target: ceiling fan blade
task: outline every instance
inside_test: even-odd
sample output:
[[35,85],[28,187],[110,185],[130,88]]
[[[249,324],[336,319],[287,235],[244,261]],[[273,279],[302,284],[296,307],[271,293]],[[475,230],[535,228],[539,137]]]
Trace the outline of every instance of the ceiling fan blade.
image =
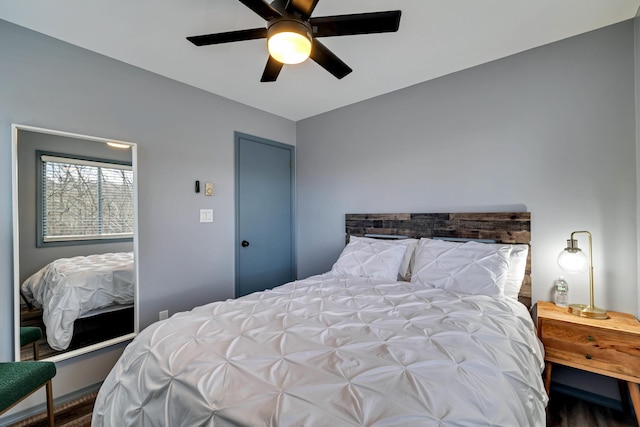
[[273,8],[277,10],[281,13],[283,13],[287,12],[287,8],[289,3],[289,0],[272,0],[270,4]]
[[276,60],[269,56],[269,57],[261,78],[261,82],[272,82],[276,81],[279,74],[284,64]]
[[325,46],[316,39],[312,40],[312,49],[309,57],[337,78],[341,79],[353,71],[350,67],[341,60]]
[[256,28],[252,29],[242,30],[228,32],[187,37],[187,39],[195,45],[200,46],[225,43],[232,42],[265,38],[267,37],[267,32],[266,28]]
[[401,13],[400,9],[395,11],[379,12],[357,14],[330,16],[314,18],[309,19],[314,37],[325,37],[362,34],[393,32],[397,31],[399,27]]
[[287,11],[291,13],[295,12],[299,14],[304,20],[308,20],[316,6],[319,0],[289,0],[287,6]]
[[264,19],[268,21],[273,18],[277,18],[283,16],[280,12],[272,7],[269,3],[267,3],[262,0],[238,0],[242,3]]

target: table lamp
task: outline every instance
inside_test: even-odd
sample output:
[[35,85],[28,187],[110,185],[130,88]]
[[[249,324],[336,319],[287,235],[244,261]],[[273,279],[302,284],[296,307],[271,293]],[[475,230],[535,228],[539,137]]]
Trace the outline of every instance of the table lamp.
[[[603,309],[596,307],[594,303],[594,284],[593,273],[592,250],[592,234],[588,231],[575,231],[571,233],[570,237],[567,241],[567,246],[559,255],[557,261],[560,268],[569,273],[580,273],[589,268],[590,300],[590,304],[570,304],[568,308],[569,312],[579,316],[597,319],[608,319],[607,312]],[[574,238],[574,234],[588,234],[589,244],[589,257],[578,247],[578,242]]]

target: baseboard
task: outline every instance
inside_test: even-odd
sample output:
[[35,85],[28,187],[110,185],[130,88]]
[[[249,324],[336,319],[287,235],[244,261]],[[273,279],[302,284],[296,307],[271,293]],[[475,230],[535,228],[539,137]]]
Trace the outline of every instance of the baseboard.
[[623,405],[621,401],[577,388],[565,385],[565,384],[551,382],[551,391],[560,393],[583,400],[587,402],[603,406],[613,410],[622,411],[624,410]]
[[[25,419],[41,413],[46,412],[46,402],[42,403],[5,417],[0,418],[0,427],[7,426],[16,423]],[[80,389],[68,394],[54,398],[54,407],[60,406],[86,395],[99,390],[103,382],[100,382]]]

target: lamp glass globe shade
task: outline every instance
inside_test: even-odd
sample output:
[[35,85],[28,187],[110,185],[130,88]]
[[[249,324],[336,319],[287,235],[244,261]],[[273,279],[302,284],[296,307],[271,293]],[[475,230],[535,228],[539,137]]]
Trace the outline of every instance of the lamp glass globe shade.
[[573,251],[563,250],[559,255],[557,259],[558,264],[560,268],[567,272],[572,273],[578,273],[586,271],[588,267],[588,257],[584,252],[579,250]]
[[275,34],[268,39],[268,49],[272,57],[278,61],[285,64],[297,64],[303,62],[309,57],[311,50],[311,41],[306,37],[304,35],[293,32],[281,32]]

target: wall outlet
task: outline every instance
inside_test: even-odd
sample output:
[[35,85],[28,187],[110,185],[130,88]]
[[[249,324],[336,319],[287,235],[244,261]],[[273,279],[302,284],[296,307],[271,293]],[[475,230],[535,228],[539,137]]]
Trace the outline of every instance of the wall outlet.
[[164,320],[168,318],[168,310],[164,310],[159,312],[159,320]]

